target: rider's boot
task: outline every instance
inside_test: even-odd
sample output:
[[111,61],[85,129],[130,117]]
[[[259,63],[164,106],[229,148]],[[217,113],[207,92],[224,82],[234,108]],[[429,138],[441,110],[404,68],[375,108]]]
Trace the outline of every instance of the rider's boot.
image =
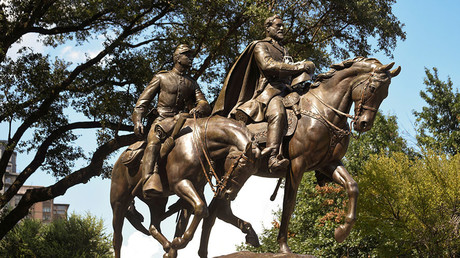
[[144,183],[142,188],[144,197],[148,198],[152,196],[163,192],[163,188],[160,176],[158,172],[157,157],[158,157],[161,143],[158,138],[149,143],[146,148],[142,162],[142,166],[143,180]]
[[[287,171],[289,160],[283,157],[280,153],[280,146],[284,136],[287,125],[286,113],[284,108],[281,101],[278,101],[281,103],[273,103],[274,107],[267,110],[267,119],[268,123],[267,138],[267,143],[266,148],[262,151],[262,155],[269,153],[270,155],[268,163],[269,173],[275,173]],[[272,106],[272,103],[268,104]]]

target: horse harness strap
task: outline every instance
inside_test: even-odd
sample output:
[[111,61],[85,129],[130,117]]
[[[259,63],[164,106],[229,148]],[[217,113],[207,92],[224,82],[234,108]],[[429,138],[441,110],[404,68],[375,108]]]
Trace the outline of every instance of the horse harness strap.
[[328,129],[329,133],[332,135],[331,140],[329,146],[328,152],[324,157],[324,159],[330,154],[332,153],[338,143],[346,136],[351,135],[351,131],[350,129],[346,130],[338,127],[331,122],[322,115],[312,103],[312,106],[316,109],[317,113],[310,111],[304,110],[300,110],[300,114],[308,116],[319,121],[325,125]]
[[348,117],[346,118],[354,119],[355,117],[347,113],[341,111],[333,107],[325,102],[318,96],[312,92],[308,92],[311,94],[317,99],[324,105],[332,110],[338,114],[344,116]]
[[[213,161],[210,159],[208,149],[206,148],[207,144],[207,126],[211,117],[208,117],[205,124],[205,133],[204,131],[205,138],[204,142],[200,136],[198,131],[196,114],[194,114],[194,128],[193,133],[194,145],[196,153],[199,153],[198,146],[198,142],[200,143],[201,149],[206,159],[207,163],[209,167],[209,171],[207,171],[203,161],[201,158],[201,155],[198,155],[203,172],[211,188],[214,193],[214,197],[220,197],[222,193],[226,188],[228,181],[229,180],[238,185],[239,185],[235,180],[231,179],[231,176],[235,170],[239,162],[242,158],[248,161],[248,158],[242,153],[238,156],[237,162],[233,163],[229,170],[225,174],[220,180],[213,166]],[[212,177],[214,177],[216,181],[216,185],[212,183]]]
[[364,100],[364,94],[366,90],[369,86],[371,84],[371,80],[374,75],[374,72],[372,72],[367,79],[364,80],[357,84],[352,90],[353,90],[366,81],[368,81],[361,93],[361,97],[357,107],[357,111],[351,123],[353,123],[357,121],[363,110],[369,110],[373,112],[377,112],[378,111],[376,108],[370,107],[364,104],[374,96],[374,92],[371,92],[372,94],[368,99]]

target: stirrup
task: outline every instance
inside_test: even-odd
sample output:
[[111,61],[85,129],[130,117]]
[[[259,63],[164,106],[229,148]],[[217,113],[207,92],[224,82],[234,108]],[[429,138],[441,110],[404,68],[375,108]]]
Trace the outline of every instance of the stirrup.
[[276,155],[278,156],[270,156],[268,164],[269,172],[273,174],[282,171],[287,171],[287,169],[289,165],[289,160],[285,158],[284,158],[280,155]]
[[163,187],[161,181],[160,175],[158,173],[154,173],[148,177],[145,181],[142,188],[143,194],[145,198],[150,198],[156,195],[164,193],[163,192]]

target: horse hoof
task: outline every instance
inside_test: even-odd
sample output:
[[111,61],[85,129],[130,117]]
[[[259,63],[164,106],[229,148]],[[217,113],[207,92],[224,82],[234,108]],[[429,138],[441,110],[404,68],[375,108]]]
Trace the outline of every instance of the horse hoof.
[[188,242],[186,241],[181,237],[176,237],[171,243],[171,247],[174,249],[182,249],[186,247],[184,246],[186,246]]
[[175,249],[170,249],[168,252],[163,255],[163,258],[176,258],[177,256],[177,250]]
[[279,253],[289,254],[292,253],[292,252],[288,245],[286,244],[288,243],[282,243],[281,245],[280,243]]
[[200,249],[198,252],[198,256],[201,258],[207,258],[208,256],[208,255],[207,251],[204,251]]
[[339,243],[341,243],[346,239],[350,232],[350,231],[345,225],[341,225],[335,229],[334,236],[335,240]]
[[254,247],[260,247],[260,243],[258,239],[258,237],[254,230],[251,230],[246,236],[246,242],[253,246]]

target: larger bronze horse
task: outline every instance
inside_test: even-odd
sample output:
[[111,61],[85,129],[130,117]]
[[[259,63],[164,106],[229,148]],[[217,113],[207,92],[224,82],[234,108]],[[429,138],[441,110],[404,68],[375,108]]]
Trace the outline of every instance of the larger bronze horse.
[[[137,186],[141,176],[139,169],[139,164],[129,167],[124,165],[121,160],[122,156],[115,163],[112,172],[110,199],[113,212],[113,241],[115,257],[120,257],[120,250],[122,242],[122,236],[121,232],[125,216],[141,232],[151,235],[159,241],[166,253],[164,257],[176,257],[178,249],[184,248],[192,238],[200,221],[208,215],[208,209],[203,194],[204,187],[208,182],[207,177],[211,176],[203,171],[208,171],[210,164],[207,159],[213,160],[215,173],[220,182],[208,181],[214,182],[217,197],[231,200],[235,198],[239,190],[245,182],[256,170],[254,166],[256,158],[260,156],[260,150],[252,145],[252,136],[245,126],[237,121],[221,117],[212,117],[199,119],[188,119],[178,136],[174,147],[165,159],[160,160],[159,165],[165,189],[163,194],[150,199],[145,198]],[[172,212],[165,212],[168,196],[173,194],[179,196],[182,201],[177,210],[190,210],[181,219],[173,241],[169,241],[160,231],[160,222]],[[135,196],[147,204],[150,210],[151,222],[149,230],[142,226],[141,221],[129,207]],[[194,215],[193,220],[186,229],[192,211]]]
[[[317,79],[308,92],[302,95],[298,104],[295,109],[299,119],[294,133],[285,143],[285,151],[290,160],[290,173],[276,175],[268,173],[268,169],[259,167],[256,175],[264,177],[286,177],[285,190],[281,223],[277,240],[279,244],[279,253],[290,253],[291,251],[287,243],[288,225],[295,206],[298,187],[305,172],[314,170],[336,183],[344,187],[348,195],[349,200],[344,223],[335,230],[335,239],[341,243],[349,234],[356,220],[356,209],[358,194],[358,186],[341,162],[346,152],[350,137],[350,128],[347,122],[347,118],[353,118],[352,122],[354,129],[358,132],[364,132],[371,129],[377,111],[382,101],[387,97],[391,78],[398,75],[401,68],[390,70],[394,64],[383,65],[376,59],[358,57],[331,66],[332,70],[326,73],[318,75]],[[207,257],[207,247],[211,228],[217,216],[221,219],[240,228],[249,224],[233,215],[230,206],[230,201],[214,199],[210,207],[210,216],[204,220],[201,242],[199,253],[201,257]],[[348,115],[353,103],[355,116]],[[260,164],[268,164],[265,160]],[[246,232],[253,229],[245,228]]]

